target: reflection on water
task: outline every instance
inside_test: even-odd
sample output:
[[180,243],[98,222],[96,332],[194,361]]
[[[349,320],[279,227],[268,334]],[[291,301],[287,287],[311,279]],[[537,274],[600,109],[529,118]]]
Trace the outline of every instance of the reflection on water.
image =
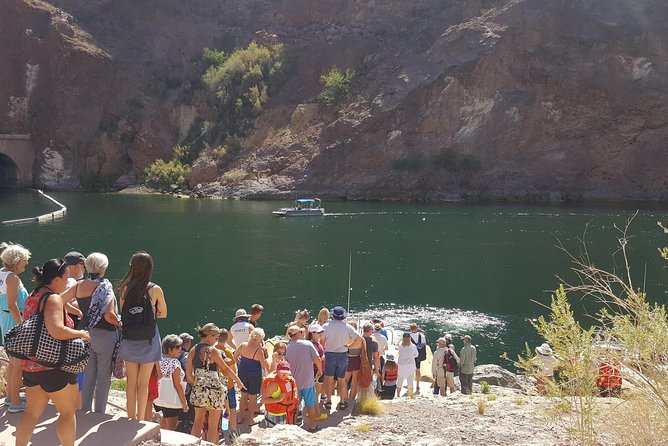
[[[453,333],[457,348],[461,348],[460,335],[470,334],[478,348],[480,361],[496,361],[505,350],[513,357],[528,344],[541,345],[528,321],[545,311],[531,299],[545,304],[558,284],[555,274],[568,276],[570,265],[567,257],[554,246],[560,243],[577,252],[579,239],[588,226],[589,248],[597,266],[613,268],[619,227],[635,212],[636,207],[602,206],[575,206],[361,202],[328,202],[323,205],[333,215],[311,218],[278,218],[270,213],[284,203],[253,201],[179,199],[167,196],[130,196],[115,194],[51,193],[69,208],[65,219],[50,224],[0,227],[0,241],[10,240],[24,244],[33,252],[30,267],[73,250],[106,253],[110,260],[108,276],[115,283],[126,273],[130,256],[139,249],[151,253],[155,260],[154,280],[164,288],[170,316],[159,324],[162,333],[192,331],[197,324],[211,322],[230,327],[235,310],[260,302],[266,309],[260,324],[271,335],[283,332],[297,309],[308,308],[314,316],[320,308],[347,304],[348,255],[352,254],[352,311],[383,318],[400,333],[414,320],[427,332],[431,346],[445,332]],[[642,283],[646,267],[649,297],[666,303],[665,262],[660,259],[655,248],[668,244],[666,237],[656,226],[656,220],[668,221],[666,213],[659,205],[639,213],[632,227],[631,255],[637,283]],[[49,211],[50,206],[34,194],[0,194],[0,218],[19,218]],[[574,298],[576,314],[594,313],[587,303]],[[27,271],[21,276],[27,286],[31,281]]]

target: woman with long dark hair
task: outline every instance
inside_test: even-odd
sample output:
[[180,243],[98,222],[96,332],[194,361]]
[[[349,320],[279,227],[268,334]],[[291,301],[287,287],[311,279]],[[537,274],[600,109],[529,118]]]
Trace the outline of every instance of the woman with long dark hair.
[[[17,426],[16,435],[16,446],[24,446],[29,443],[36,425],[49,402],[52,401],[59,415],[57,423],[57,434],[62,446],[74,446],[76,434],[76,416],[78,388],[76,374],[46,367],[29,360],[22,360],[23,381],[26,387],[26,409]],[[22,315],[27,319],[43,308],[45,326],[50,336],[60,341],[82,338],[90,340],[89,332],[82,330],[74,330],[74,321],[65,313],[63,300],[60,295],[65,289],[67,282],[67,265],[61,259],[51,259],[41,267],[37,267],[32,270],[37,287],[28,298]]]
[[127,402],[127,414],[130,419],[144,420],[147,404],[149,379],[155,363],[161,360],[161,340],[156,321],[158,318],[167,318],[167,307],[162,289],[151,281],[153,269],[153,259],[147,252],[137,252],[131,258],[129,271],[121,281],[119,289],[123,338],[120,345],[119,356],[126,362],[127,376],[126,396]]

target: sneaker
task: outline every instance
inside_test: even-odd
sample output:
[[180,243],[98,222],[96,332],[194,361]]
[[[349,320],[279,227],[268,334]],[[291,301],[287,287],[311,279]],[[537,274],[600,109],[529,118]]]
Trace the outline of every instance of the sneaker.
[[22,404],[14,406],[15,405],[10,405],[8,409],[8,412],[11,413],[17,413],[25,411],[26,407],[26,405],[27,404],[23,403]]

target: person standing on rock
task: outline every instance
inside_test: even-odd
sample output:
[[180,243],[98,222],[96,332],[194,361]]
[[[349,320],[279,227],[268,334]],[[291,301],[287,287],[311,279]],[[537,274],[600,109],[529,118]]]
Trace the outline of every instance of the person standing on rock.
[[253,325],[254,328],[258,327],[258,321],[261,317],[264,310],[264,307],[260,304],[253,304],[251,307],[251,315],[248,321],[249,323]]
[[415,359],[415,364],[416,368],[415,371],[416,389],[415,393],[419,394],[420,390],[419,384],[421,379],[421,374],[420,369],[422,361],[426,360],[426,350],[427,340],[425,334],[420,329],[419,331],[416,323],[411,323],[410,328],[411,332],[410,333],[411,343],[417,347],[418,355]]
[[[301,326],[293,325],[288,328],[288,333],[290,340],[287,351],[286,359],[291,366],[292,371],[292,375],[296,383],[298,391],[298,399],[304,401],[304,406],[308,416],[305,426],[310,433],[317,429],[316,421],[316,391],[315,382],[322,374],[322,362],[318,353],[312,342],[305,340],[305,331]],[[327,419],[327,414],[321,414],[322,420]],[[315,364],[316,370],[314,375],[314,366]]]
[[231,338],[228,343],[235,351],[243,342],[248,342],[250,334],[254,327],[249,321],[251,315],[247,314],[244,309],[238,309],[232,322],[234,322],[229,331]]
[[433,355],[432,364],[432,374],[437,385],[441,396],[446,396],[446,391],[449,386],[451,395],[457,390],[454,381],[454,372],[457,368],[459,362],[459,358],[454,351],[448,346],[446,338],[439,338],[437,341],[437,348]]
[[462,394],[472,394],[472,380],[474,371],[475,363],[477,359],[477,352],[476,347],[472,345],[470,335],[466,335],[462,338],[464,345],[460,352],[459,359],[460,357],[460,381]]
[[[416,359],[419,353],[417,347],[412,342],[410,333],[407,332],[403,333],[401,342],[398,348],[398,353],[399,357],[398,362],[398,372],[396,388],[397,394],[399,398],[404,380],[407,380],[409,390],[408,394],[416,393],[413,388],[413,378],[415,373],[416,363]],[[419,388],[419,383],[417,383],[417,387]]]
[[343,307],[337,306],[331,310],[332,320],[328,322],[323,326],[324,330],[321,341],[325,349],[325,357],[324,384],[327,400],[325,406],[326,409],[331,409],[332,405],[332,396],[334,388],[334,379],[337,378],[340,400],[338,409],[343,410],[347,408],[348,389],[344,379],[348,365],[348,346],[358,335],[353,327],[345,322],[347,314]]

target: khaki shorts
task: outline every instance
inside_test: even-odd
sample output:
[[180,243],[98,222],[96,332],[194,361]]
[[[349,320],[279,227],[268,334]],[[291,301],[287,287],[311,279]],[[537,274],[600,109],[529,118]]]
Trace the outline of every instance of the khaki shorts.
[[437,379],[436,381],[438,386],[442,388],[446,387],[446,383],[448,388],[452,391],[456,390],[457,388],[455,384],[454,377],[454,372],[447,372],[442,369],[437,371]]

